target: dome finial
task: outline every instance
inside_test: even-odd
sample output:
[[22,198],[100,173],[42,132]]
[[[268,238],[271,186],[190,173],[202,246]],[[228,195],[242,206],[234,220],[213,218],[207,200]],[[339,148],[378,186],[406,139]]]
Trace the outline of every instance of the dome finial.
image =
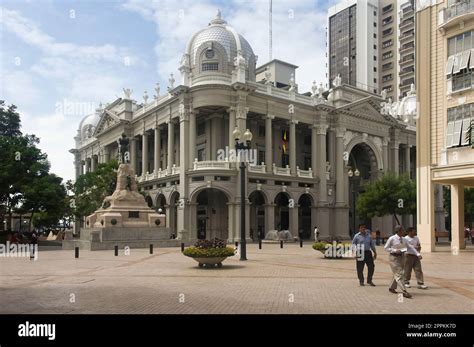
[[222,24],[226,24],[228,23],[224,20],[222,18],[220,9],[217,9],[216,11],[216,15],[214,19],[208,24],[211,25]]

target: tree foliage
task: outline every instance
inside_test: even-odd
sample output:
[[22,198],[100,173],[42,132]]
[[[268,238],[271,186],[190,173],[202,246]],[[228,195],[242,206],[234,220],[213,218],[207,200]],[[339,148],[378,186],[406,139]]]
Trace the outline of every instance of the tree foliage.
[[356,205],[357,213],[364,218],[368,218],[379,217],[387,215],[394,215],[400,225],[397,215],[412,214],[416,213],[416,183],[406,175],[396,175],[391,173],[387,173],[380,179],[366,186],[365,191],[360,195]]
[[[16,107],[12,105],[7,107],[4,101],[0,101],[0,207],[0,212],[2,219],[8,214],[11,220],[12,213],[32,213],[32,219],[37,219],[42,226],[48,227],[57,224],[65,207],[65,189],[61,183],[62,179],[55,175],[49,173],[50,167],[47,157],[37,146],[39,139],[34,135],[24,135],[21,131],[20,115],[16,111]],[[48,218],[40,219],[35,213],[40,213]]]
[[70,181],[67,187],[74,192],[74,201],[75,209],[74,214],[76,218],[81,218],[90,215],[100,207],[105,197],[111,195],[114,191],[116,186],[118,162],[114,160],[105,163],[99,164],[94,172],[89,172],[79,177],[73,185]]

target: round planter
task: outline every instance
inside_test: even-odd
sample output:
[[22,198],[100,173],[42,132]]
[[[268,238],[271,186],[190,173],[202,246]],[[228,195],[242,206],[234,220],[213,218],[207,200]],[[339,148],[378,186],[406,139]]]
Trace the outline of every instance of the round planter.
[[208,257],[210,258],[193,257],[194,260],[198,263],[201,268],[205,266],[208,267],[212,267],[217,266],[218,268],[222,267],[222,262],[228,257]]

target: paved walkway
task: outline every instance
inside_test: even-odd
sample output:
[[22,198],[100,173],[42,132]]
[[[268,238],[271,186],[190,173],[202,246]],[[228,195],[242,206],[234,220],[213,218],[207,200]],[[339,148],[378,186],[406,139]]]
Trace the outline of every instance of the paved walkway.
[[193,259],[183,256],[178,248],[160,248],[151,256],[146,249],[131,250],[131,254],[115,257],[112,251],[81,252],[79,260],[74,258],[74,251],[50,250],[41,251],[38,261],[21,258],[0,258],[0,313],[317,313],[407,313],[411,314],[444,313],[474,313],[474,250],[472,246],[456,255],[451,254],[448,248],[441,252],[425,254],[422,262],[428,290],[411,289],[414,299],[405,299],[400,302],[398,296],[388,292],[388,284],[391,278],[387,254],[380,248],[376,264],[374,281],[378,287],[359,287],[355,269],[355,259],[329,260],[323,258],[321,253],[314,251],[308,243],[301,249],[298,244],[288,244],[281,250],[278,244],[264,244],[262,251],[254,244],[248,246],[248,262],[240,262],[236,256],[226,260],[222,269],[199,269]]

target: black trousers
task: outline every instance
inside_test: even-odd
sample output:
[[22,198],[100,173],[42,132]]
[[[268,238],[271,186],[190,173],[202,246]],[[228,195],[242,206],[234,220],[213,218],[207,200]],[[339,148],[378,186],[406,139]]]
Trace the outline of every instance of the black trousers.
[[364,258],[363,260],[359,260],[357,259],[356,263],[357,273],[360,283],[364,283],[364,273],[363,275],[364,266],[366,263],[368,270],[367,283],[373,282],[372,281],[373,274],[374,272],[374,268],[375,268],[373,256],[371,251],[364,251]]

